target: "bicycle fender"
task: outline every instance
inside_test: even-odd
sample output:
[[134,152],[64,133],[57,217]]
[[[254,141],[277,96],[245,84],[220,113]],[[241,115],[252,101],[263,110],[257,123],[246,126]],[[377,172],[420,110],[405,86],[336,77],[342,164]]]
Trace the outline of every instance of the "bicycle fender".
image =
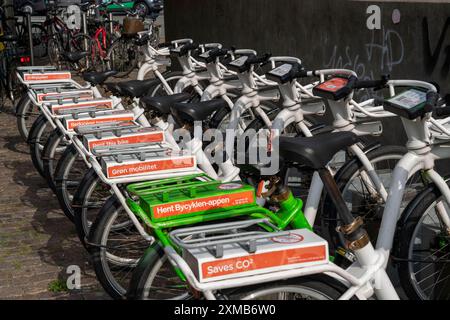
[[[359,162],[359,159],[356,157],[352,157],[350,160],[346,161],[342,167],[336,172],[335,176],[335,180],[339,180],[344,172],[351,166]],[[363,151],[366,155],[367,154],[381,147],[381,143],[377,142],[374,142],[364,147]]]

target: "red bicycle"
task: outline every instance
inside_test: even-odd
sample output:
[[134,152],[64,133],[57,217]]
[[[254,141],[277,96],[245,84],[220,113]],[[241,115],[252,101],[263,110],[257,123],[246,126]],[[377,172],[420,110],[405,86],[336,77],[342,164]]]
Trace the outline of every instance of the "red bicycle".
[[86,35],[82,33],[80,29],[70,29],[67,25],[60,17],[63,12],[62,9],[54,9],[49,11],[48,10],[47,18],[44,23],[44,26],[47,31],[48,39],[46,39],[49,59],[51,64],[61,69],[68,63],[71,64],[72,69],[79,71],[86,68],[89,59],[86,55],[76,61],[66,56],[67,53],[74,52],[80,52],[85,51],[86,45],[90,43],[90,38]]

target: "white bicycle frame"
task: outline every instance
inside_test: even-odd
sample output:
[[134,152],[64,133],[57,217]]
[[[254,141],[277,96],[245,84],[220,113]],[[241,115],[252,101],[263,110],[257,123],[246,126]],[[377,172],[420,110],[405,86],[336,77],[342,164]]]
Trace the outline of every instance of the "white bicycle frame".
[[[431,181],[435,183],[443,195],[445,200],[450,204],[450,189],[443,178],[434,171],[434,160],[450,157],[449,149],[450,141],[442,141],[442,134],[450,138],[450,129],[444,126],[450,122],[450,118],[440,121],[433,120],[429,113],[425,118],[413,120],[402,119],[408,138],[407,146],[409,151],[400,161],[395,168],[383,216],[377,244],[375,250],[370,242],[364,247],[354,251],[357,260],[346,271],[330,262],[322,265],[247,277],[204,283],[199,282],[188,265],[178,253],[171,247],[165,247],[164,249],[171,262],[182,270],[192,287],[202,292],[207,299],[215,299],[214,291],[229,288],[238,287],[277,280],[321,273],[325,273],[338,279],[348,286],[348,290],[339,299],[349,299],[355,295],[361,299],[366,299],[375,294],[380,299],[398,299],[397,293],[385,271],[395,232],[395,227],[399,216],[401,202],[407,179],[420,170],[425,170]],[[395,95],[394,86],[418,86],[430,90],[436,91],[433,85],[418,81],[397,80],[388,82],[391,97]],[[376,116],[380,107],[374,107],[370,110],[362,110],[362,106],[356,103],[352,105],[362,114]],[[443,205],[438,206],[438,211],[447,228],[450,228],[450,218]],[[393,116],[389,112],[378,113],[379,117]],[[440,134],[434,140],[430,127]]]
[[[273,272],[269,274],[205,283],[200,283],[180,255],[171,247],[166,247],[165,251],[173,262],[184,272],[191,286],[204,293],[205,297],[209,299],[215,299],[214,291],[222,289],[242,286],[320,273],[325,273],[338,279],[350,287],[339,299],[349,299],[355,295],[360,299],[369,298],[374,292],[379,299],[398,299],[398,296],[385,270],[393,240],[396,224],[399,217],[401,202],[407,179],[420,170],[425,170],[430,180],[434,182],[442,193],[446,201],[450,203],[450,190],[444,179],[434,171],[434,160],[450,157],[449,149],[450,141],[435,140],[431,133],[430,126],[441,135],[446,135],[450,140],[450,129],[444,126],[450,122],[450,118],[440,121],[434,120],[429,113],[424,119],[409,120],[402,119],[408,138],[407,146],[409,151],[400,161],[395,168],[378,238],[376,249],[370,243],[361,249],[355,250],[357,261],[345,270],[331,263],[317,266],[277,272]],[[391,97],[395,95],[394,86],[418,86],[430,90],[437,91],[433,85],[419,81],[397,80],[388,82]],[[439,210],[443,209],[443,205],[437,209],[448,229],[450,225],[450,219],[447,213]],[[392,116],[387,111],[383,116]]]
[[[358,107],[358,110],[363,110],[373,118],[388,117],[396,116],[373,106],[374,100],[370,99],[358,104],[352,99],[353,93],[347,98],[337,101],[328,100],[328,104],[334,120],[332,125],[335,132],[352,132],[359,136],[376,135],[380,135],[382,130],[382,125],[378,122],[374,122],[359,124],[357,114],[361,118],[367,117],[364,112],[354,113],[355,103]],[[276,139],[286,127],[293,123],[299,128],[306,137],[312,136],[311,132],[304,122],[305,110],[301,103],[300,93],[296,90],[295,85],[288,83],[279,86],[283,99],[283,105],[284,109],[278,114],[272,123],[271,130],[271,139]],[[357,157],[362,164],[365,171],[361,172],[362,179],[368,190],[374,196],[381,196],[382,200],[386,202],[388,194],[385,187],[376,172],[375,168],[359,145],[356,144],[349,147],[349,151]],[[318,172],[314,172],[304,209],[304,214],[310,225],[314,225],[317,212],[324,186]],[[352,76],[357,76],[353,71],[344,69],[329,69],[313,71],[315,75],[319,76],[322,83],[327,75],[333,75],[340,74]],[[304,87],[302,93],[312,98],[314,97],[310,89],[318,83],[314,83]]]
[[[400,207],[406,186],[407,180],[417,172],[422,171],[437,187],[442,194],[446,202],[450,204],[450,190],[443,177],[434,170],[436,160],[450,158],[450,131],[447,125],[450,121],[450,117],[443,120],[432,119],[431,112],[421,119],[409,120],[402,117],[402,122],[408,138],[407,146],[408,152],[398,163],[395,168],[392,177],[390,192],[384,210],[379,234],[376,246],[377,250],[383,254],[385,258],[385,264],[392,248],[397,222],[400,217]],[[418,81],[400,80],[388,81],[391,96],[395,94],[395,86],[415,86],[424,88],[436,92],[436,88],[432,85],[428,83]],[[437,206],[437,211],[442,221],[450,233],[450,213],[446,212],[445,207],[441,201]]]

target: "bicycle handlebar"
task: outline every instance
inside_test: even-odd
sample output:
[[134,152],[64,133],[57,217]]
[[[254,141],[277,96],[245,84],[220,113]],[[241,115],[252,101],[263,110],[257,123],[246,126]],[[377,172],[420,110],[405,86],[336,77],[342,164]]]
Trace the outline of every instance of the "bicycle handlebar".
[[198,47],[200,47],[205,50],[207,49],[211,50],[212,49],[220,49],[222,48],[222,44],[218,43],[204,43],[206,44],[202,44]]
[[[440,112],[442,114],[439,116],[443,116],[446,110],[445,108],[437,108],[437,103],[440,98],[439,94],[436,92],[432,91],[428,91],[426,95],[426,100],[424,108],[425,112],[433,112],[431,111],[435,110],[438,117]],[[438,111],[439,109],[443,109],[442,111]]]
[[276,56],[270,58],[269,61],[272,62],[272,67],[275,68],[275,63],[278,62],[294,63],[302,64],[301,60],[299,58],[287,56]]
[[415,80],[390,80],[387,82],[387,86],[392,87],[419,87],[425,89],[428,91],[438,92],[437,91],[436,87],[432,84],[428,82],[421,81]]
[[193,43],[193,40],[189,38],[182,38],[184,39],[179,39],[171,41],[170,43],[172,46],[173,44],[176,49],[179,45],[189,44],[187,43]]
[[236,49],[232,48],[233,53],[236,55],[257,55],[257,52],[255,50],[251,49]]
[[246,60],[246,64],[249,65],[262,64],[268,62],[271,55],[270,53],[265,53],[265,54],[257,56],[251,56]]
[[354,89],[367,89],[371,88],[376,89],[380,89],[385,88],[389,80],[390,75],[383,75],[380,80],[358,80],[353,86]]

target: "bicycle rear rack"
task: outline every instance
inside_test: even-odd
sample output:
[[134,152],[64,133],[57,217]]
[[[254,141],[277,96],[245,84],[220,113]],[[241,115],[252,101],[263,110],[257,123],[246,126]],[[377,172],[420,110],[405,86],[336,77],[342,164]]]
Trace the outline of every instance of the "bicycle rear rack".
[[95,118],[95,112],[109,110],[113,110],[113,101],[110,99],[102,99],[86,100],[80,101],[78,100],[73,103],[67,103],[67,101],[61,100],[55,103],[51,102],[45,104],[52,112],[54,114],[60,116],[71,115],[73,119],[78,119],[78,115],[81,113],[88,113],[93,118]]
[[97,112],[102,111],[109,110],[108,108],[104,108],[95,106],[97,107],[74,108],[57,110],[59,111],[55,112],[60,116],[65,116],[69,115],[75,120],[79,119],[79,115],[82,114],[88,114],[92,118],[96,118],[97,114]]
[[224,253],[224,246],[234,244],[239,246],[249,253],[255,253],[259,242],[266,239],[290,235],[290,231],[277,231],[273,232],[259,231],[246,231],[242,229],[254,226],[264,224],[275,230],[280,230],[267,219],[256,219],[249,220],[202,226],[187,228],[183,228],[175,230],[169,233],[170,239],[178,246],[183,249],[187,250],[205,248],[216,258],[222,258]]
[[[174,246],[166,245],[164,249],[173,265],[180,268],[192,286],[201,291],[224,287],[234,287],[249,284],[264,282],[264,277],[271,277],[275,279],[284,279],[313,271],[315,267],[329,269],[328,242],[308,229],[298,229],[286,231],[281,231],[272,224],[268,218],[262,218],[176,229],[167,234]],[[264,231],[251,229],[257,226]],[[292,273],[289,277],[285,276]]]
[[51,83],[58,82],[69,82],[73,81],[72,76],[70,71],[60,71],[53,69],[49,69],[39,66],[41,67],[34,67],[26,69],[20,69],[18,68],[16,73],[18,79],[22,84],[29,85],[37,83],[47,82]]
[[158,142],[145,142],[147,143],[121,144],[110,146],[102,146],[94,147],[92,151],[93,155],[101,158],[101,162],[102,170],[108,178],[118,178],[129,177],[139,175],[185,172],[196,170],[196,160],[193,155],[182,151],[172,150],[168,145]]
[[147,144],[149,143],[137,143],[139,144],[124,145],[106,146],[102,146],[96,147],[92,150],[92,154],[97,157],[113,157],[118,163],[122,163],[125,155],[135,155],[140,161],[144,161],[152,157],[158,156],[157,153],[171,150],[167,147],[163,147],[161,143]]
[[51,93],[55,92],[58,93],[62,93],[64,89],[65,90],[69,90],[74,89],[72,90],[78,89],[77,87],[70,83],[50,83],[48,84],[31,84],[29,87],[30,90],[41,90],[43,94],[44,93]]
[[20,66],[16,68],[17,71],[34,72],[52,71],[56,71],[57,70],[56,67],[52,66]]
[[63,125],[66,131],[70,132],[74,132],[75,129],[80,126],[93,125],[97,125],[105,123],[112,124],[110,123],[133,122],[134,120],[134,116],[133,112],[124,110],[116,110],[108,108],[100,108],[96,107],[94,108],[87,107],[83,108],[68,109],[63,111],[57,115],[61,117]]
[[124,122],[111,122],[102,124],[81,126],[76,128],[75,131],[77,134],[82,135],[94,134],[98,139],[102,139],[102,133],[111,132],[118,137],[120,137],[124,131],[142,128],[141,126],[133,122],[126,121]]

